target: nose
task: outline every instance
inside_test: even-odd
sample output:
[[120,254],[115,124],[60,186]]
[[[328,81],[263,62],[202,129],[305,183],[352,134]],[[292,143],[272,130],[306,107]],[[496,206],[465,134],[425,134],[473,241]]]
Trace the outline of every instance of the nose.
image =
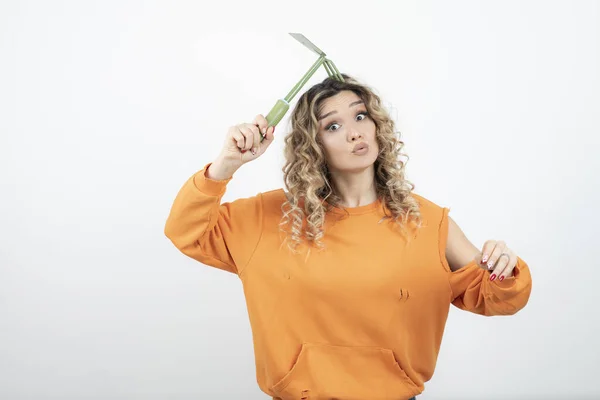
[[363,136],[357,129],[353,128],[354,129],[349,129],[348,136],[348,140],[351,142],[355,141],[362,138]]

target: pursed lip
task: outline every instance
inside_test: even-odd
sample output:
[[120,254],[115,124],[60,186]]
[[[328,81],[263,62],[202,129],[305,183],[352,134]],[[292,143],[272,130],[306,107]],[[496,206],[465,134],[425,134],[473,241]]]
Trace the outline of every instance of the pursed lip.
[[368,143],[362,142],[355,145],[352,151],[354,153],[361,150],[370,148],[369,147]]

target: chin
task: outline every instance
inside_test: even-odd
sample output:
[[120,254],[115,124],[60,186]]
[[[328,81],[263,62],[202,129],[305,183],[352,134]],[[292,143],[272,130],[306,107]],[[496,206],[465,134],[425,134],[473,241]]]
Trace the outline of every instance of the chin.
[[374,167],[376,159],[369,159],[365,158],[364,160],[356,160],[353,162],[349,163],[338,169],[340,172],[355,173],[359,173]]

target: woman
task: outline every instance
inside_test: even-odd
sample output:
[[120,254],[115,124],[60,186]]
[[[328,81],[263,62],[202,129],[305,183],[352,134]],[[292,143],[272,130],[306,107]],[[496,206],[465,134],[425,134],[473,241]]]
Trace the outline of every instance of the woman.
[[467,239],[445,209],[411,191],[414,186],[404,179],[404,164],[400,159],[403,142],[398,139],[393,123],[380,104],[380,98],[369,88],[345,75],[345,83],[329,78],[307,90],[300,98],[291,116],[292,130],[286,137],[284,175],[287,192],[280,189],[221,204],[221,199],[235,172],[244,164],[260,157],[274,140],[274,130],[260,114],[252,124],[240,124],[229,129],[221,155],[187,180],[175,199],[164,232],[180,251],[204,264],[238,274],[243,284],[253,334],[257,379],[260,389],[275,399],[407,400],[421,393],[434,370],[450,305],[482,315],[510,315],[525,307],[532,289],[528,265],[501,241],[488,240],[480,251]]

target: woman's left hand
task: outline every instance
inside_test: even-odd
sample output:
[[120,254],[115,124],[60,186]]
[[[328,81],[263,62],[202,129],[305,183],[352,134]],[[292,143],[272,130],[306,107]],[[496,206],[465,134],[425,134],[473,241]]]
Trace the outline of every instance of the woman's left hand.
[[513,270],[517,263],[517,257],[515,253],[507,247],[504,241],[487,240],[484,244],[482,251],[482,257],[480,261],[480,264],[483,268],[491,271],[490,280],[492,281],[496,279],[503,281],[505,277],[509,277],[513,275]]

